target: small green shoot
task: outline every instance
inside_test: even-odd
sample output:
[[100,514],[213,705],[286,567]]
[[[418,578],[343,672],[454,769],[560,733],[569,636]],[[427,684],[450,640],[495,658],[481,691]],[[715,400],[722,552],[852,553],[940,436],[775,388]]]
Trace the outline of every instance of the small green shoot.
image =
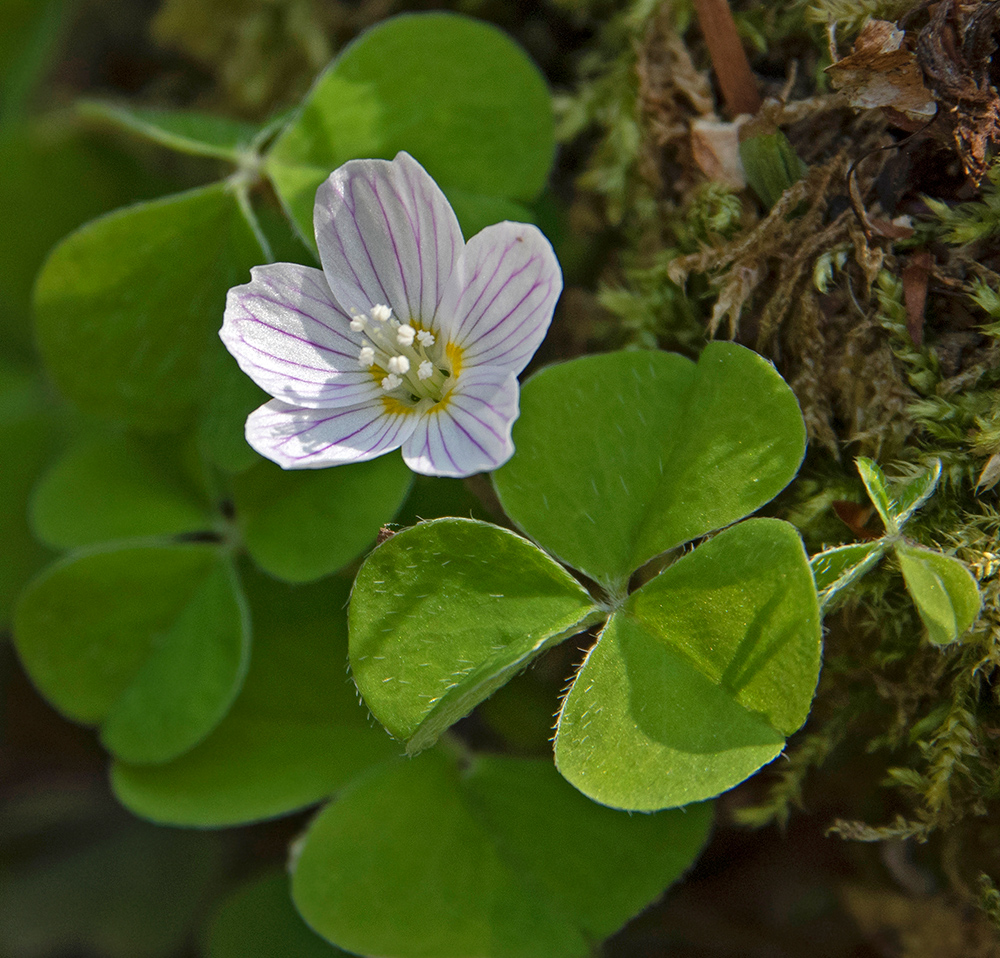
[[877,540],[841,546],[826,550],[812,557],[811,564],[823,613],[845,594],[846,590],[874,567],[887,552],[893,551],[898,559],[907,589],[933,643],[939,646],[956,641],[971,627],[979,613],[982,601],[976,581],[962,563],[953,557],[908,542],[901,533],[913,515],[934,493],[941,475],[941,463],[936,459],[925,473],[898,489],[893,488],[879,466],[868,458],[858,457],[857,467],[870,499],[885,526],[885,534]]

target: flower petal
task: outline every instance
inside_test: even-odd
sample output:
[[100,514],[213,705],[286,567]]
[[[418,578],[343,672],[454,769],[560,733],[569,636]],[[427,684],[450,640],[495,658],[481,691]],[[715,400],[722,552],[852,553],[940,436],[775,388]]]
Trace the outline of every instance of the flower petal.
[[379,396],[382,391],[371,373],[359,365],[358,358],[362,336],[349,330],[349,319],[335,303],[321,270],[287,263],[252,268],[252,282],[229,290],[220,337],[246,374],[271,395],[293,405],[324,408],[358,404]]
[[278,400],[273,400],[251,413],[246,422],[246,438],[250,445],[261,454],[285,468],[316,468],[370,460],[399,447],[413,431],[418,417],[414,412],[393,411],[381,400],[354,407],[334,409],[315,409],[291,406]]
[[465,244],[456,216],[443,193],[427,172],[407,153],[399,153],[394,160],[352,160],[334,171],[317,191],[314,215],[315,232],[322,265],[337,301],[348,310],[365,313],[375,304],[390,305],[400,322],[415,321],[430,327],[456,261]]
[[419,417],[414,431],[403,444],[403,459],[413,471],[427,475],[461,477],[497,468],[509,459],[515,449],[511,440],[511,428],[518,415],[518,384],[513,374],[493,369],[464,370],[447,401]]
[[544,338],[562,287],[561,269],[551,245],[538,229],[528,224],[505,222],[486,228],[471,239],[459,260],[439,311],[441,332],[463,349],[462,367],[495,366],[515,375],[523,369]]

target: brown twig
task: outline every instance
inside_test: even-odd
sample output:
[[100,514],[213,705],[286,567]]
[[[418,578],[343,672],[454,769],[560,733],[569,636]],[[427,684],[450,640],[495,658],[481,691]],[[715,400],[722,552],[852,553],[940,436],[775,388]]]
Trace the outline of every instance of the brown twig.
[[753,73],[737,32],[731,11],[726,0],[694,0],[695,11],[711,58],[713,69],[719,84],[727,110],[733,116],[741,114],[755,114],[761,106],[761,100]]

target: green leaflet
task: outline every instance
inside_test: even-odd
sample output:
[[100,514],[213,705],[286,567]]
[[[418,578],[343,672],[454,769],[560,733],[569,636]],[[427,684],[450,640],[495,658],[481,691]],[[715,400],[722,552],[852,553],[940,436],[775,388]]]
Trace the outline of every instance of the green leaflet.
[[539,550],[496,527],[460,520],[439,520],[402,532],[375,551],[358,574],[351,606],[351,663],[358,687],[377,718],[413,752],[425,746],[544,649],[612,614],[608,625],[571,685],[560,716],[556,744],[557,765],[573,784],[598,801],[624,808],[650,810],[700,800],[730,788],[775,756],[807,715],[820,668],[820,636],[816,588],[800,539],[790,525],[772,520],[750,521],[718,535],[625,599],[623,590],[630,573],[661,551],[740,518],[772,497],[794,474],[803,453],[804,429],[795,399],[771,366],[743,347],[711,343],[698,366],[674,354],[623,353],[592,357],[544,370],[525,387],[514,458],[493,477],[505,508],[534,539],[606,586],[611,596],[606,606],[596,604]]
[[4,354],[8,359],[35,360],[31,317],[32,293],[36,277],[52,247],[80,224],[119,205],[171,188],[161,179],[140,168],[136,162],[105,145],[71,131],[54,131],[46,124],[5,126],[0,118],[0,260],[4,265],[3,295],[0,299],[0,330],[4,338]]
[[29,371],[0,363],[0,444],[15,453],[0,457],[0,540],[4,545],[4,560],[0,565],[0,626],[9,624],[16,598],[22,588],[50,557],[49,553],[32,535],[26,514],[31,489],[38,476],[62,441],[59,413],[46,398],[41,378]]
[[233,194],[222,183],[120,210],[91,222],[62,241],[49,256],[34,290],[38,343],[49,371],[65,394],[85,411],[147,430],[177,429],[209,388],[215,388],[210,352],[224,350],[217,336],[228,288],[245,281],[250,267],[262,260],[263,253]]
[[886,476],[874,461],[865,457],[858,457],[856,464],[870,498],[884,524],[887,535],[897,535],[912,516],[935,492],[941,473],[941,460],[935,460],[927,471],[901,488],[891,490]]
[[972,625],[978,616],[982,602],[976,581],[962,563],[952,557],[928,550],[900,543],[895,549],[907,588],[927,629],[930,640],[937,645],[947,644],[960,638]]
[[259,460],[253,468],[233,479],[234,501],[238,523],[248,551],[260,568],[287,581],[310,581],[342,568],[373,542],[381,526],[392,519],[401,506],[412,484],[412,475],[398,455],[386,455],[367,462],[347,464],[324,470],[285,471],[269,461]]
[[55,548],[71,548],[115,540],[180,534],[211,529],[215,519],[194,482],[184,473],[178,447],[161,439],[153,443],[139,437],[108,434],[82,435],[44,475],[33,492],[31,503],[31,524],[38,538]]
[[709,343],[697,365],[674,353],[624,352],[587,357],[545,369],[526,383],[521,396],[521,416],[514,428],[515,456],[493,476],[503,507],[519,526],[546,549],[616,593],[621,591],[632,572],[663,551],[739,519],[763,505],[788,483],[799,467],[805,448],[804,427],[795,397],[771,365],[748,349],[728,343]]
[[310,248],[315,249],[312,220],[315,190],[334,168],[353,158],[392,158],[402,149],[416,157],[449,196],[468,235],[503,218],[523,219],[523,210],[510,202],[534,200],[545,184],[554,153],[554,129],[551,102],[543,77],[523,51],[500,30],[482,22],[446,12],[393,17],[366,32],[346,49],[315,84],[299,112],[266,155],[266,169],[290,215]]
[[928,470],[900,488],[893,488],[879,466],[870,459],[858,457],[857,466],[869,496],[883,522],[886,532],[883,537],[873,542],[851,544],[827,550],[813,557],[812,564],[823,609],[835,602],[844,590],[871,568],[891,549],[898,559],[906,586],[933,643],[939,645],[955,641],[971,628],[983,605],[977,582],[959,559],[909,543],[901,532],[912,516],[935,492],[941,473],[941,462],[935,459]]
[[865,457],[858,457],[856,464],[871,501],[883,522],[887,533],[892,534],[898,533],[899,529],[889,491],[888,481],[878,464],[872,460]]
[[821,607],[825,609],[831,603],[846,589],[876,565],[889,546],[881,541],[849,544],[825,550],[812,557],[811,564],[817,590],[820,596]]
[[612,618],[576,676],[559,715],[556,739],[556,766],[575,785],[597,801],[616,807],[647,811],[680,805],[716,795],[734,786],[776,756],[807,715],[819,675],[821,634],[817,597],[803,546],[792,526],[776,520],[757,519],[738,524],[699,546],[630,596]]
[[139,763],[165,762],[195,746],[223,719],[242,684],[248,663],[250,635],[243,597],[230,565],[214,547],[202,545],[133,545],[74,555],[50,567],[25,590],[15,613],[14,640],[26,670],[44,695],[70,719],[101,726],[103,743],[117,755]]
[[438,750],[386,768],[354,783],[312,823],[294,865],[293,895],[300,913],[318,933],[351,952],[410,958],[468,958],[469,954],[494,958],[587,958],[593,947],[654,899],[689,866],[705,840],[712,813],[708,804],[652,816],[629,816],[596,806],[562,781],[547,761],[479,756],[465,770]]
[[398,533],[373,552],[358,573],[349,610],[351,667],[358,688],[375,715],[393,735],[406,741],[411,754],[431,745],[442,732],[525,667],[546,648],[582,630],[603,616],[583,588],[549,557],[518,535],[485,523],[459,519],[437,519]]
[[246,579],[254,626],[254,650],[245,683],[230,712],[209,736],[189,752],[164,765],[136,765],[117,760],[112,767],[112,785],[119,800],[138,815],[159,822],[182,826],[223,827],[284,815],[326,798],[372,766],[397,756],[401,749],[368,719],[346,672],[346,619],[347,583],[334,579],[307,586],[289,586],[253,572]]

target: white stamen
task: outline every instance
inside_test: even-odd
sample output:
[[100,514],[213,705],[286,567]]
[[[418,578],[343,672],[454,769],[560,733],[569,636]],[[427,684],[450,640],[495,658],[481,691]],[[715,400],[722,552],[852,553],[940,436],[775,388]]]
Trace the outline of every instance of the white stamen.
[[365,329],[365,323],[363,318],[353,318],[350,322],[350,328],[352,331],[359,332]]
[[408,358],[404,356],[392,356],[388,362],[388,369],[390,373],[406,374],[409,371],[410,365]]
[[410,325],[400,325],[396,332],[396,338],[399,345],[406,347],[411,346],[415,338],[416,332]]
[[423,347],[427,348],[433,345],[435,341],[434,335],[428,331],[422,330],[416,334],[416,338]]
[[381,388],[387,392],[399,387],[402,383],[400,377],[391,373],[381,380]]
[[424,361],[419,365],[417,375],[419,380],[425,380],[429,378],[433,375],[434,368],[432,363],[429,361]]
[[373,321],[380,322],[385,322],[391,317],[391,309],[387,305],[381,304],[376,304],[371,309],[370,314]]
[[373,365],[375,361],[375,352],[373,348],[369,346],[364,346],[360,351],[358,357],[358,361],[360,365],[367,368]]

